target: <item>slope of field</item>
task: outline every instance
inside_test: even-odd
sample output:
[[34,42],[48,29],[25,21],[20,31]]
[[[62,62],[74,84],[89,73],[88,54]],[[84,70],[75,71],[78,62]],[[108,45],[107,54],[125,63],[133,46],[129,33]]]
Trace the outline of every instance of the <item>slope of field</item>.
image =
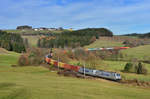
[[87,46],[84,47],[87,48],[94,48],[107,47],[119,47],[120,46],[121,47],[125,45],[122,44],[125,39],[129,39],[126,37],[115,36],[113,37],[101,37],[93,43]]
[[54,31],[46,30],[37,31],[31,30],[5,30],[6,32],[13,33],[20,33],[18,34],[26,33],[30,33],[32,34],[36,33],[34,34],[39,33],[52,33],[50,32],[55,33],[61,33],[63,31],[58,30]]
[[22,36],[23,38],[27,38],[28,40],[29,45],[35,47],[37,46],[37,43],[40,37],[41,36]]
[[122,53],[125,54],[125,58],[127,59],[131,59],[136,58],[140,60],[149,60],[150,58],[150,53],[149,48],[150,50],[150,45],[143,45],[145,46],[141,46],[132,48],[126,50],[122,50]]
[[40,67],[27,66],[29,67],[11,67],[11,64],[16,64],[19,54],[13,53],[10,54],[0,55],[0,84],[0,99],[80,99],[99,99],[97,98],[106,99],[148,99],[150,96],[150,90],[147,88],[136,87],[127,85],[119,84],[120,83],[111,82],[104,80],[93,80],[81,79],[59,76],[55,72],[51,72],[47,69],[39,66]]
[[125,73],[120,71],[124,70],[124,68],[127,62],[119,61],[104,61],[105,66],[99,66],[99,69],[105,70],[109,71],[107,70],[111,71],[118,72],[121,74],[122,78],[123,79],[128,80],[132,80],[136,79],[140,81],[150,81],[150,64],[145,64],[143,63],[147,69],[148,70],[148,74],[146,75],[140,75],[142,74],[138,75],[140,74],[130,73]]
[[150,39],[144,38],[146,39],[142,39],[135,37],[121,36],[115,36],[111,37],[101,37],[93,43],[87,46],[84,47],[88,48],[92,48],[105,47],[117,47],[115,46],[120,47],[124,46],[123,42],[125,41],[136,42],[144,42],[146,44],[150,44]]
[[0,54],[7,54],[10,53],[6,50],[2,48],[0,48]]
[[120,42],[114,41],[100,40],[96,40],[95,42],[87,46],[84,47],[87,48],[95,48],[108,47],[120,47],[125,46]]

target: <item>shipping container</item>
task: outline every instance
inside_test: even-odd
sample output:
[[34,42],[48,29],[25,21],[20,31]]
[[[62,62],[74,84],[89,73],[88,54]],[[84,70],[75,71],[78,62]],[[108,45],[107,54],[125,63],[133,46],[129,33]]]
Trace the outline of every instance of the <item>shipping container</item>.
[[51,60],[50,64],[53,65],[54,65],[54,61],[56,60],[51,59]]
[[58,66],[62,68],[64,68],[64,64],[66,63],[58,62]]
[[80,66],[79,68],[79,66],[69,65],[71,66],[71,70],[76,71],[76,72],[79,71]]
[[54,66],[58,67],[56,66],[58,66],[58,62],[56,61],[54,61]]
[[50,62],[50,60],[47,56],[45,60],[47,61],[45,62],[49,64]]
[[68,64],[64,64],[64,69],[71,70],[71,66]]

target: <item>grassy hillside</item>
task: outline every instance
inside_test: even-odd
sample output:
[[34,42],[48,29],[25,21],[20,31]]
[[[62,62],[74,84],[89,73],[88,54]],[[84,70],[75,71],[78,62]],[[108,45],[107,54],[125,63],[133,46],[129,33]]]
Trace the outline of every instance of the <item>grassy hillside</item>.
[[93,43],[85,47],[87,48],[91,48],[96,47],[94,48],[103,47],[114,47],[119,46],[117,47],[124,46],[126,46],[122,43],[125,41],[128,41],[133,43],[136,42],[137,44],[141,42],[143,42],[145,44],[150,44],[150,39],[144,38],[146,39],[141,39],[136,37],[122,36],[115,36],[111,37],[101,37]]
[[120,46],[121,47],[125,45],[122,44],[124,40],[129,39],[126,37],[114,36],[112,37],[101,37],[93,43],[87,46],[84,47],[89,48],[94,48],[107,47],[116,47]]
[[37,46],[37,43],[40,37],[41,36],[22,36],[23,38],[27,38],[28,40],[29,45],[35,47]]
[[122,53],[125,54],[126,58],[125,56],[126,59],[131,59],[136,58],[140,60],[149,60],[150,58],[150,53],[149,48],[150,50],[150,45],[143,45],[145,46],[141,46],[132,48],[126,50],[122,50]]
[[84,47],[87,48],[95,48],[108,47],[116,47],[121,46],[119,47],[125,46],[120,42],[114,41],[100,40],[96,40],[95,42],[87,46]]
[[20,34],[25,33],[29,33],[33,34],[36,33],[34,34],[39,33],[52,33],[50,32],[55,33],[59,33],[63,32],[59,30],[55,31],[43,30],[39,31],[29,30],[5,30],[6,32],[13,33],[19,33]]
[[81,79],[66,77],[61,77],[56,74],[56,72],[51,72],[45,68],[41,67],[32,67],[34,66],[26,67],[11,67],[11,64],[16,64],[19,54],[13,53],[5,54],[7,53],[3,54],[0,54],[0,79],[1,77],[0,84],[0,99],[79,99],[77,98],[84,99],[99,99],[97,98],[106,99],[148,99],[150,96],[150,90],[146,88],[143,88],[126,85],[121,84],[104,80],[91,80]]
[[148,70],[148,74],[146,75],[140,75],[133,73],[125,73],[121,72],[124,68],[126,63],[128,62],[116,61],[104,61],[105,66],[100,66],[100,68],[98,69],[113,71],[119,72],[121,75],[123,79],[129,80],[138,79],[140,81],[150,81],[150,64],[145,64],[143,63],[147,69]]

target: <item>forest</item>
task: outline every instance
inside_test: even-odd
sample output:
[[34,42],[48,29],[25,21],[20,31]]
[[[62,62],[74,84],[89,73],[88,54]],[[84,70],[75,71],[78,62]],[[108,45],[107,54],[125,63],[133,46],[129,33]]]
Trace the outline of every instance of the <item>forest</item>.
[[100,38],[98,37],[105,36],[112,37],[113,35],[113,34],[110,30],[103,28],[88,28],[86,29],[79,30],[73,31],[66,31],[62,33],[58,34],[54,34],[56,35],[52,38],[53,37],[46,37],[38,40],[38,47],[45,48],[55,48],[53,47],[57,48],[62,47],[60,48],[69,47],[73,48],[78,47],[80,47],[78,46],[82,47],[86,45],[88,45],[94,42],[95,41],[97,41],[95,40]]
[[25,49],[25,46],[23,40],[19,34],[8,33],[3,31],[0,31],[0,47],[7,49],[9,51],[14,51],[20,53],[23,51],[24,53]]

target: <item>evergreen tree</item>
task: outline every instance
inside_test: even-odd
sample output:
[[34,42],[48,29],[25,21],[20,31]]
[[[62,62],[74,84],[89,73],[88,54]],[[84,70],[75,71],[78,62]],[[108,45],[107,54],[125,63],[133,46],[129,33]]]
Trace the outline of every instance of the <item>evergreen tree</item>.
[[0,47],[4,48],[10,51],[15,51],[21,53],[19,52],[25,51],[25,46],[23,40],[19,34],[15,34],[9,33],[2,31],[0,31]]
[[131,63],[127,63],[124,68],[125,73],[126,72],[130,72],[133,66],[133,64]]
[[137,70],[137,74],[147,74],[147,69],[143,66],[141,62],[139,62]]

